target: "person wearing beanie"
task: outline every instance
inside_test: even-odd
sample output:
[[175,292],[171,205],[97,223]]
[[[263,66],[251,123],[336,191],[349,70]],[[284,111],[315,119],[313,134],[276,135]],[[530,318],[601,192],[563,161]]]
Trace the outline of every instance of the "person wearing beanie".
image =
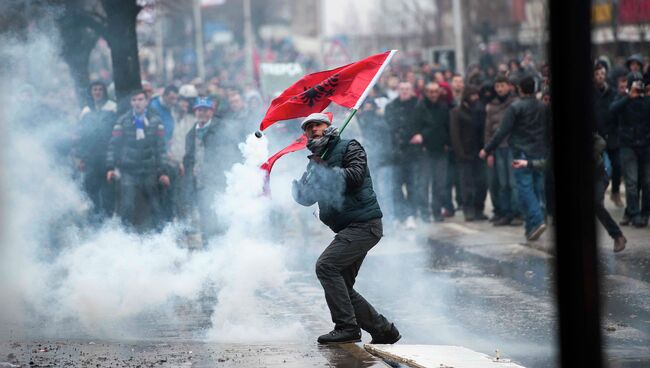
[[393,344],[401,338],[398,329],[382,315],[354,289],[355,280],[365,256],[379,241],[383,235],[382,213],[375,194],[365,151],[359,142],[353,139],[343,139],[327,114],[316,113],[307,117],[301,125],[308,139],[307,147],[311,152],[307,169],[300,180],[293,180],[292,194],[296,202],[304,206],[310,206],[318,202],[320,220],[337,234],[321,255],[316,264],[316,274],[325,292],[325,298],[335,327],[332,331],[319,337],[317,341],[322,344],[335,344],[361,341],[361,328],[371,334],[373,344]]
[[460,105],[451,110],[450,117],[450,138],[456,157],[460,178],[462,198],[463,213],[466,221],[485,220],[488,218],[483,214],[486,195],[486,170],[485,163],[477,156],[483,145],[485,117],[485,108],[480,100],[478,88],[472,85],[467,85],[463,91]]

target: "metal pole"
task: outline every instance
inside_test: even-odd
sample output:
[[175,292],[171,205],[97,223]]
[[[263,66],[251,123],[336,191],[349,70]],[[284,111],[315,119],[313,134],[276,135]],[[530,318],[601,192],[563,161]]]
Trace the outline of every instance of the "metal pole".
[[463,32],[461,0],[452,0],[453,23],[455,42],[455,51],[456,71],[462,74],[465,72],[464,53]]
[[[155,29],[156,48],[155,46],[156,54],[156,58],[157,74],[164,78],[166,77],[165,68],[164,50],[163,39],[163,23],[164,19],[159,8],[156,8]],[[165,83],[169,82],[165,78]]]
[[316,14],[318,24],[318,28],[317,30],[318,34],[319,50],[320,54],[318,59],[319,59],[322,68],[326,68],[325,47],[325,17],[324,0],[317,0],[317,16]]
[[204,79],[205,77],[204,50],[203,34],[202,23],[202,14],[201,9],[200,0],[194,0],[193,5],[193,16],[195,39],[195,47],[197,59],[197,72],[199,78]]
[[251,0],[243,0],[244,20],[244,28],[245,46],[246,68],[249,80],[253,81],[254,78],[253,73],[253,49],[254,45],[251,12]]

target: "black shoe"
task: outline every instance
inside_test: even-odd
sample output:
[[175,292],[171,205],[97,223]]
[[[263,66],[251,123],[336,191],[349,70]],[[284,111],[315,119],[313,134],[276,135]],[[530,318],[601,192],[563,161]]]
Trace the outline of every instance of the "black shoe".
[[648,226],[648,219],[642,216],[636,216],[632,221],[632,225],[635,227],[640,228]]
[[511,219],[507,217],[502,217],[497,220],[498,221],[493,222],[493,226],[505,226],[510,225],[511,221]]
[[402,338],[397,328],[391,322],[390,328],[386,331],[372,337],[370,344],[393,344]]
[[522,226],[524,223],[523,219],[520,218],[522,217],[515,217],[510,221],[509,225],[514,226]]
[[341,329],[343,330],[335,329],[327,334],[322,335],[318,337],[318,343],[323,344],[333,344],[352,343],[361,341],[361,332],[359,328],[352,328],[348,329]]
[[619,225],[624,226],[629,226],[631,223],[632,222],[630,217],[626,215],[624,215],[624,216],[620,222],[619,221]]
[[545,223],[541,223],[526,236],[527,240],[531,241],[535,241],[539,239],[539,238],[543,233],[546,229],[546,227]]
[[488,218],[485,214],[481,213],[477,214],[479,215],[475,215],[475,220],[479,221],[483,221],[488,220]]
[[434,217],[434,222],[438,223],[443,222],[444,222],[444,217],[440,216],[438,217]]
[[502,217],[500,216],[495,215],[493,216],[489,219],[489,222],[493,223],[497,223],[496,222],[502,219]]

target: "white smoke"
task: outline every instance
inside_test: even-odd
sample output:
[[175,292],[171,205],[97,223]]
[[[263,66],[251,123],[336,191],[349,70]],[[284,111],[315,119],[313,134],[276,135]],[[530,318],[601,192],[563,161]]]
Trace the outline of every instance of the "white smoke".
[[[272,202],[262,195],[263,177],[258,165],[268,156],[267,141],[251,136],[240,146],[244,162],[235,165],[229,173],[227,190],[215,199],[215,215],[228,219],[225,233],[213,239],[204,250],[191,250],[179,245],[181,229],[170,226],[161,233],[143,236],[126,232],[115,219],[96,229],[86,228],[84,219],[91,204],[80,188],[65,148],[75,124],[75,101],[69,95],[72,85],[64,65],[59,62],[57,41],[38,33],[25,42],[3,41],[0,58],[12,61],[3,78],[4,85],[13,90],[23,92],[4,96],[0,103],[9,109],[4,110],[3,142],[0,155],[3,172],[0,184],[3,190],[2,234],[0,252],[0,330],[5,331],[62,335],[62,326],[74,326],[72,334],[119,338],[133,332],[118,329],[143,315],[154,312],[173,319],[173,306],[178,303],[197,303],[207,293],[213,293],[216,299],[211,318],[212,328],[204,336],[210,340],[235,342],[301,339],[303,329],[300,324],[270,312],[273,299],[286,293],[288,252],[286,248],[270,241]],[[63,114],[51,114],[49,98],[65,108]]]

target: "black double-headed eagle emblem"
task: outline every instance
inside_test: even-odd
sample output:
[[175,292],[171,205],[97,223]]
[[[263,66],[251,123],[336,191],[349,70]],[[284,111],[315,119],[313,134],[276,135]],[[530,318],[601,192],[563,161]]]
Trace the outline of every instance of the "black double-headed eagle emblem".
[[334,74],[324,81],[312,87],[304,87],[304,92],[292,98],[293,100],[298,99],[303,103],[311,107],[320,100],[324,97],[328,97],[333,95],[335,88],[338,84],[339,78],[339,74]]

